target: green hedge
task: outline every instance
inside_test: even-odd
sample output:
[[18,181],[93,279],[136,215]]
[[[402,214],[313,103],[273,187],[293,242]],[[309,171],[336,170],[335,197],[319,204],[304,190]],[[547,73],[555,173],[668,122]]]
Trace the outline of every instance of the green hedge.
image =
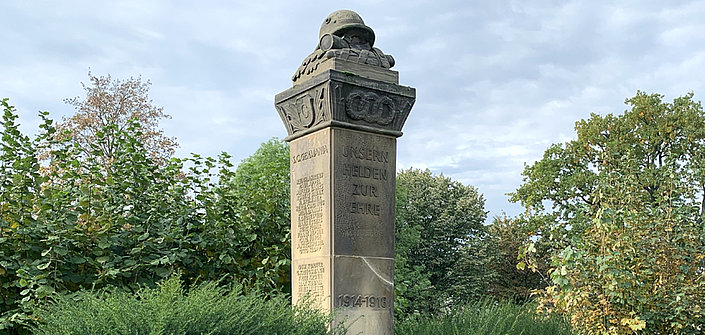
[[176,335],[199,334],[225,335],[250,334],[299,334],[303,335],[318,334],[344,334],[344,329],[327,330],[327,326],[330,318],[320,313],[307,308],[292,309],[286,296],[282,295],[268,299],[261,293],[256,291],[244,292],[242,285],[231,285],[227,289],[213,282],[204,283],[189,290],[184,290],[179,279],[173,277],[164,281],[155,289],[144,289],[135,294],[120,290],[96,292],[90,291],[81,291],[71,295],[59,297],[56,301],[36,311],[39,322],[33,329],[34,334],[69,335],[105,335],[172,334]]

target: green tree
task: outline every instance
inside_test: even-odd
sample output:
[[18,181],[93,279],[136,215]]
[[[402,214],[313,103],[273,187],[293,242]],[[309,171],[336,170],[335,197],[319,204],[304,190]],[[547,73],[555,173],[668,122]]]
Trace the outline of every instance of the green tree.
[[289,146],[276,138],[263,143],[255,153],[242,161],[235,172],[222,180],[220,187],[220,205],[223,211],[222,216],[234,218],[238,236],[242,238],[237,262],[242,264],[242,278],[247,278],[276,292],[290,292],[290,266],[291,262],[290,225]]
[[548,276],[543,274],[548,270],[550,263],[550,255],[544,250],[550,250],[550,246],[541,239],[534,242],[534,247],[542,252],[534,252],[531,265],[536,268],[534,272],[526,268],[526,260],[520,261],[519,257],[522,246],[528,243],[532,234],[526,227],[525,222],[521,216],[517,218],[511,218],[504,216],[494,216],[492,223],[488,228],[492,240],[495,259],[491,266],[497,273],[497,279],[490,284],[490,293],[499,300],[513,300],[518,303],[528,302],[533,291],[544,288],[550,283]]
[[551,277],[553,284],[546,289],[544,299],[546,306],[567,314],[576,328],[589,334],[701,334],[705,326],[705,227],[703,223],[705,180],[705,119],[701,103],[692,100],[692,93],[665,103],[662,95],[639,92],[625,102],[631,107],[621,115],[594,116],[576,123],[577,139],[550,147],[539,161],[524,170],[524,182],[512,196],[532,213],[526,220],[534,236],[524,249],[525,254],[535,250],[533,241],[540,236],[553,242]]
[[398,257],[395,282],[404,284],[405,293],[397,291],[397,299],[404,307],[403,313],[437,313],[448,305],[480,298],[486,293],[493,274],[487,265],[490,263],[488,231],[483,224],[487,213],[483,210],[484,200],[474,187],[461,184],[441,175],[436,177],[428,170],[418,170],[409,169],[400,172],[397,177],[397,212],[396,223],[397,245],[396,252]]

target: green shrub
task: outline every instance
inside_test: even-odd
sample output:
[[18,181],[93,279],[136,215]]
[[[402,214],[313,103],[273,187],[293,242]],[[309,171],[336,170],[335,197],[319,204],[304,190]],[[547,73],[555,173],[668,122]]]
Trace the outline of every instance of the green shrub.
[[[32,139],[19,131],[18,114],[6,99],[2,99],[0,121],[0,334],[20,334],[33,323],[32,309],[51,300],[54,295],[113,286],[134,292],[141,287],[155,287],[156,283],[176,273],[189,285],[226,276],[251,287],[257,283],[267,295],[288,291],[290,269],[288,211],[288,149],[284,142],[271,140],[236,169],[230,162],[230,156],[224,153],[217,158],[194,156],[189,159],[174,159],[159,165],[151,159],[140,138],[144,128],[134,121],[119,131],[115,125],[105,127],[90,145],[95,149],[91,156],[66,138],[61,139],[46,112],[39,113],[43,120],[39,135]],[[111,157],[104,157],[100,147],[107,141],[112,145]],[[267,196],[255,199],[250,195],[257,192]],[[259,171],[253,178],[245,178],[254,171]],[[274,200],[273,194],[285,194]]]
[[507,334],[518,335],[554,335],[571,334],[567,323],[557,316],[545,317],[537,315],[535,306],[530,304],[518,305],[508,302],[493,302],[491,299],[472,303],[439,316],[426,315],[422,316],[417,315],[395,324],[395,335],[422,335],[426,334],[435,335],[467,334],[482,335],[503,335]]
[[245,334],[343,334],[345,329],[339,328],[328,331],[327,326],[330,318],[316,311],[303,307],[292,309],[286,296],[278,296],[267,300],[263,293],[256,291],[244,292],[241,285],[234,284],[227,288],[214,282],[203,283],[189,290],[184,290],[181,281],[174,276],[162,282],[156,289],[142,289],[136,295],[119,289],[111,291],[80,291],[71,295],[58,297],[56,301],[36,311],[40,323],[32,328],[35,334],[67,335],[72,334],[90,335],[131,334],[226,334],[230,335]]

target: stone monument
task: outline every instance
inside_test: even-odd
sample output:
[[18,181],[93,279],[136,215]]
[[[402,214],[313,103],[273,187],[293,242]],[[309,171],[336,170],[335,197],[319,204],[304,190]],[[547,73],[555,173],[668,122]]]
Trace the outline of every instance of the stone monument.
[[349,334],[393,334],[396,138],[402,135],[401,129],[415,101],[415,88],[398,85],[398,72],[389,69],[395,64],[394,58],[374,47],[375,35],[356,12],[341,9],[329,15],[321,25],[317,47],[303,62],[292,78],[294,86],[275,96],[275,106],[288,132],[286,140],[290,142],[291,188],[292,286],[293,303],[308,295],[321,310],[338,312],[334,324],[343,320],[350,326]]

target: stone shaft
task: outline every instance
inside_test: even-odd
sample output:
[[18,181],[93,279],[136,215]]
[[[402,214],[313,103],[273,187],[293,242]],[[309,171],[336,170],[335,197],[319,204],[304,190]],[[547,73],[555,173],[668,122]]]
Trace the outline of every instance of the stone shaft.
[[310,296],[317,307],[325,311],[340,311],[336,322],[345,319],[352,334],[392,334],[393,330],[395,174],[396,168],[396,139],[390,136],[342,128],[328,127],[295,139],[290,144],[291,164],[292,252],[292,295],[295,303],[305,296]]

